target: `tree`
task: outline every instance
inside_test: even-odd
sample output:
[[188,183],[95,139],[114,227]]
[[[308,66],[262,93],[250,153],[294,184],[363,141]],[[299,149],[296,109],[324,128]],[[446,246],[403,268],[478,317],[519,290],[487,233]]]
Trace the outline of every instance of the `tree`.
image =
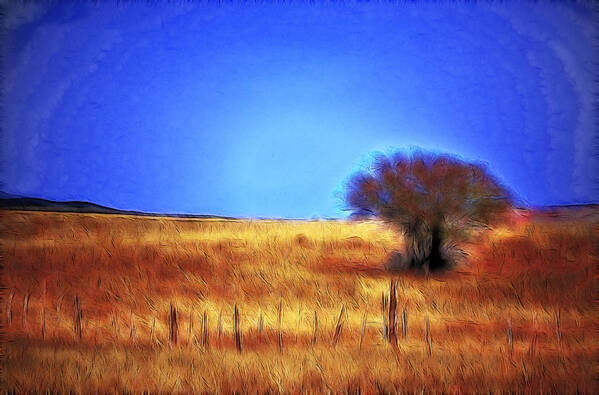
[[351,177],[347,187],[346,202],[354,217],[375,216],[397,227],[406,236],[405,257],[401,257],[403,267],[437,270],[455,263],[455,242],[468,237],[468,230],[473,227],[491,224],[511,205],[512,199],[509,192],[480,164],[467,163],[448,155],[437,155],[418,151],[409,156],[401,153],[395,153],[390,156],[378,155],[369,169],[357,172]]

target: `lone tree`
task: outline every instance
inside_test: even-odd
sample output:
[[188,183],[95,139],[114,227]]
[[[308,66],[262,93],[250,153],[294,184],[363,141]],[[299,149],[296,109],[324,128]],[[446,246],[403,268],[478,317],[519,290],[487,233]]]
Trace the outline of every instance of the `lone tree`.
[[369,169],[355,173],[351,178],[347,186],[346,202],[353,216],[364,217],[374,216],[398,227],[406,237],[405,257],[400,257],[402,267],[431,271],[447,267],[455,262],[455,243],[457,239],[467,237],[467,231],[473,227],[492,223],[504,211],[511,206],[511,195],[482,165],[467,163],[450,156],[416,152],[409,156],[401,153],[396,153],[390,156],[379,155]]

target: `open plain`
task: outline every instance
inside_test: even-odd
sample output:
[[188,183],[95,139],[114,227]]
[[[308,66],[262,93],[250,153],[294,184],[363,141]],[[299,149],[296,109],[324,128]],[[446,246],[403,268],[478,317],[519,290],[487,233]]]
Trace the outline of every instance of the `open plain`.
[[[449,272],[426,276],[389,270],[384,266],[391,253],[402,246],[402,237],[381,222],[317,221],[207,220],[70,213],[2,211],[3,290],[1,316],[3,331],[2,391],[119,392],[336,392],[513,392],[596,393],[597,310],[596,295],[598,230],[592,221],[544,216],[515,217],[509,224],[479,233],[465,249],[469,258]],[[396,310],[389,313],[390,287],[396,281]],[[389,343],[389,323],[395,328],[396,346]]]

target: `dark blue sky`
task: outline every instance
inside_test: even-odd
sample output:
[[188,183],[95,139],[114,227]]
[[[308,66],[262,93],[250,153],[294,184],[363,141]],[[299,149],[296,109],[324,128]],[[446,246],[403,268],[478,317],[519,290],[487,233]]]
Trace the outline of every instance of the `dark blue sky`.
[[482,161],[525,202],[535,205],[598,202],[596,179],[598,163],[593,62],[598,61],[593,41],[598,35],[589,3],[546,2],[393,4],[389,3],[210,4],[191,2],[155,5],[144,2],[94,5],[91,1],[66,4],[42,2],[15,3],[3,1],[7,13],[4,49],[4,97],[2,123],[2,188],[5,192],[61,200],[88,200],[113,207],[158,212],[203,213],[250,217],[344,216],[340,195],[345,179],[374,152],[414,146],[460,155],[463,159]]

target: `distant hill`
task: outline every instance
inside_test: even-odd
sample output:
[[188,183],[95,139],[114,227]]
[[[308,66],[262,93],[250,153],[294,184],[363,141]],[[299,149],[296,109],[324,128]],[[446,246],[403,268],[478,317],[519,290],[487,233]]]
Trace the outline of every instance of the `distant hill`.
[[[233,217],[209,215],[175,214],[152,213],[126,210],[121,210],[83,201],[68,201],[60,202],[39,198],[27,197],[10,194],[0,191],[0,210],[9,210],[40,211],[83,213],[113,214],[128,215],[173,217],[184,218],[205,218],[228,219],[238,219]],[[599,222],[599,204],[584,204],[580,205],[570,205],[538,207],[534,209],[522,208],[514,209],[519,216],[548,218],[562,220],[581,220],[593,222]]]
[[541,209],[540,211],[542,215],[555,219],[566,220],[580,220],[599,223],[599,204],[588,204],[584,205],[575,205],[553,206],[549,206]]
[[590,204],[564,205],[559,206],[555,205],[549,206],[530,208],[523,208],[519,207],[514,209],[514,214],[521,218],[530,218],[569,221],[582,221],[594,223],[599,223],[599,204]]
[[156,216],[186,218],[207,218],[230,219],[236,219],[232,217],[209,215],[175,214],[151,213],[116,209],[84,201],[70,201],[60,202],[37,198],[19,196],[10,194],[0,191],[0,209],[7,210],[40,211],[62,212],[83,213],[113,214],[147,216]]

